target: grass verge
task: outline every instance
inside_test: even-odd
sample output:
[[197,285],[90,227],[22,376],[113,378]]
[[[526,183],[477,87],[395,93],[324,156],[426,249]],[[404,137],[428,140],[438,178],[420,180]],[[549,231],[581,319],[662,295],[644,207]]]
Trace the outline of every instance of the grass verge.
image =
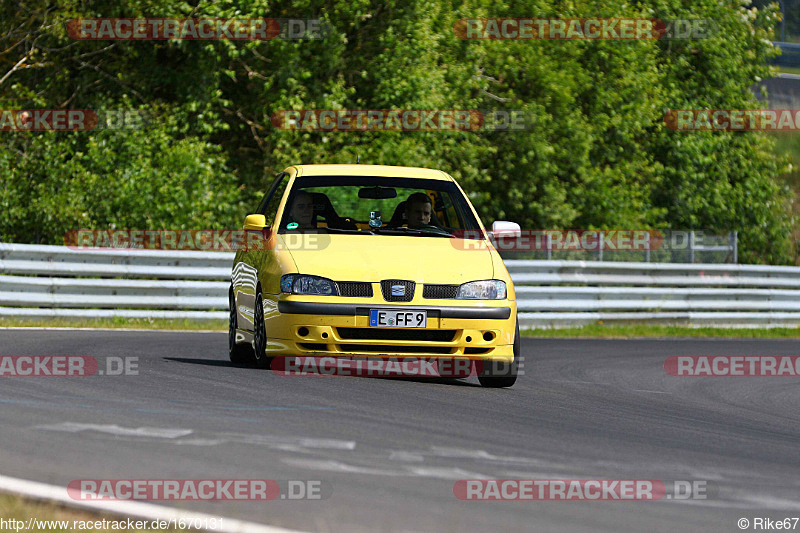
[[186,330],[190,331],[205,330],[211,330],[228,331],[228,320],[200,320],[178,319],[135,319],[118,317],[116,318],[88,319],[22,319],[0,318],[0,327],[74,328],[108,328],[112,329],[119,328],[156,330]]
[[703,327],[697,328],[682,326],[623,325],[617,325],[592,324],[587,326],[558,329],[528,329],[520,331],[523,336],[536,337],[562,338],[573,337],[600,338],[674,337],[701,337],[734,338],[800,338],[800,328],[764,328],[744,329]]
[[[649,337],[711,337],[744,338],[800,338],[800,328],[768,328],[740,329],[707,327],[695,328],[684,326],[623,325],[592,324],[587,326],[555,329],[528,329],[521,332],[523,336],[560,338],[569,337],[620,338]],[[114,318],[112,319],[64,319],[30,320],[0,319],[0,327],[75,328],[73,329],[92,328],[190,331],[207,330],[225,332],[229,326],[226,320],[203,321],[195,321],[183,319],[136,319]]]
[[[34,500],[7,493],[0,493],[0,518],[5,521],[0,531],[20,531],[79,532],[84,533],[88,531],[126,531],[127,519],[107,513],[96,513],[69,508],[56,503]],[[152,531],[161,533],[180,531],[174,528],[164,529],[151,529],[148,527],[134,530],[147,532]],[[29,519],[35,519],[39,522],[28,531],[27,527]],[[134,518],[133,522],[147,522],[148,526],[152,525],[152,521],[138,518]],[[120,527],[113,529],[113,522],[119,523]],[[85,526],[101,526],[80,528],[80,521]],[[103,526],[102,520],[106,520],[106,527]],[[9,520],[16,520],[16,524]]]

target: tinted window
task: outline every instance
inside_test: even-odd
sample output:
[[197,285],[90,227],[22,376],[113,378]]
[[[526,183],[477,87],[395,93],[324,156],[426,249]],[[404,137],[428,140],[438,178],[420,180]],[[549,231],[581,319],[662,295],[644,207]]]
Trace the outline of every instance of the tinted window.
[[268,225],[271,226],[273,223],[285,190],[289,180],[289,174],[282,173],[275,181],[270,191],[266,196],[259,207],[258,213],[264,214]]
[[[463,236],[465,232],[474,233],[479,231],[478,223],[461,192],[453,182],[441,180],[377,177],[331,176],[296,178],[278,231],[299,231],[328,228],[332,231],[344,231],[369,235],[376,233],[385,234],[404,234],[402,230],[426,230],[405,232],[422,236],[434,233],[452,236]],[[412,211],[424,211],[423,222],[413,218],[410,225],[406,214]],[[313,205],[313,212],[309,221],[308,204]],[[413,199],[411,209],[406,210],[409,197]]]

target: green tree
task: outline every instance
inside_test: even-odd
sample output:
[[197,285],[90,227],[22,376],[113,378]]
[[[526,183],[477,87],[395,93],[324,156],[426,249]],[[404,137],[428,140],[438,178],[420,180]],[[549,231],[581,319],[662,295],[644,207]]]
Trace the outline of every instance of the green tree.
[[[196,2],[123,0],[112,5],[96,0],[0,0],[0,102],[3,108],[62,107],[103,110],[144,108],[154,117],[145,129],[67,133],[0,133],[0,163],[2,167],[0,236],[4,239],[56,243],[66,229],[117,225],[152,227],[232,227],[259,200],[273,175],[290,164],[361,162],[442,168],[460,180],[485,220],[512,219],[529,228],[653,228],[739,230],[742,261],[782,263],[792,262],[790,196],[775,182],[785,163],[777,158],[770,140],[762,133],[674,132],[662,120],[667,109],[757,108],[749,87],[771,74],[766,61],[776,53],[767,42],[778,18],[774,8],[754,9],[735,2],[664,0],[607,3],[591,0],[564,3],[548,0],[380,1],[305,0]],[[322,18],[331,30],[324,39],[251,41],[75,41],[66,34],[66,22],[71,18],[140,17]],[[717,23],[721,32],[706,39],[630,41],[461,40],[452,28],[460,18],[524,16],[548,18],[610,18],[709,19]],[[525,111],[533,126],[523,131],[363,132],[289,131],[274,127],[269,118],[280,109],[465,109]]]

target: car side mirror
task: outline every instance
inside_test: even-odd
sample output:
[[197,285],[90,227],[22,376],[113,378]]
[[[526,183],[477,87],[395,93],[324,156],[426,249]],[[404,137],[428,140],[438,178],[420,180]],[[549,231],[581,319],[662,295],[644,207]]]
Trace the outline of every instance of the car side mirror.
[[272,232],[271,228],[267,226],[267,224],[265,215],[259,214],[252,214],[246,216],[243,227],[244,231],[260,232],[262,235],[264,240],[269,240]]
[[496,237],[517,238],[521,237],[521,230],[520,225],[514,222],[506,221],[495,221],[492,226],[492,236]]
[[249,230],[260,231],[264,229],[267,224],[265,215],[259,214],[251,214],[246,216],[243,227],[244,230]]

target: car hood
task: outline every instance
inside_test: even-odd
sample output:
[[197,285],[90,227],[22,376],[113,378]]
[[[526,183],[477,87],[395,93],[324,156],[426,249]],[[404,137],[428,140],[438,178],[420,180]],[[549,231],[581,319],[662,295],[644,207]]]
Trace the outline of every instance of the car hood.
[[348,235],[323,234],[313,236],[318,238],[316,246],[306,238],[303,246],[293,245],[290,239],[285,242],[299,273],[317,275],[340,281],[362,281],[375,282],[386,279],[403,279],[421,283],[458,284],[470,281],[494,278],[494,270],[490,250],[485,241],[432,237],[376,235]]

